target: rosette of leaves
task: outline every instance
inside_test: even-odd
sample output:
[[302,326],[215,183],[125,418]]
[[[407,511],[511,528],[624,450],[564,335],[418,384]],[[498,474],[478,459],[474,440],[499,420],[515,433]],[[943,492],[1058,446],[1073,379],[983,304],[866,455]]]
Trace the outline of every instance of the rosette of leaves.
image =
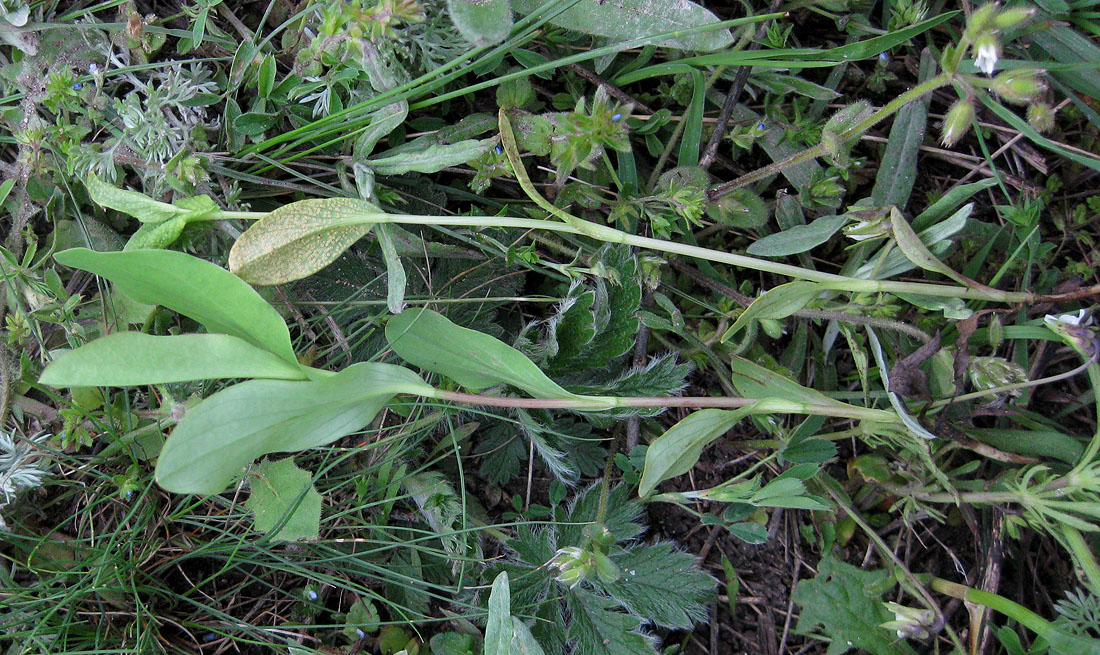
[[675,629],[689,629],[695,621],[703,620],[716,581],[699,567],[694,555],[678,551],[669,543],[646,544],[638,539],[645,527],[638,521],[643,509],[642,503],[630,499],[631,490],[623,485],[610,489],[606,504],[607,511],[599,523],[612,536],[605,555],[618,575],[589,575],[571,586],[556,579],[557,569],[548,565],[560,551],[584,543],[586,530],[599,520],[600,486],[593,486],[581,492],[571,506],[554,508],[557,523],[541,528],[527,522],[507,544],[514,554],[510,561],[492,568],[490,579],[503,570],[509,573],[513,611],[522,616],[532,612],[537,619],[531,631],[547,655],[649,655],[656,652],[656,638],[646,629],[651,626]]

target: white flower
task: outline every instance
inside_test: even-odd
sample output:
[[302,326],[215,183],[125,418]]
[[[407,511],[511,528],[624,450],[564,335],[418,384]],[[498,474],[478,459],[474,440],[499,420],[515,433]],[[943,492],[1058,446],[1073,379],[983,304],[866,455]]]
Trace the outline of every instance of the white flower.
[[975,62],[976,67],[988,75],[992,75],[999,57],[998,48],[995,39],[984,39],[978,44]]
[[1053,327],[1057,324],[1061,324],[1073,326],[1080,326],[1089,322],[1086,309],[1081,309],[1075,314],[1049,315],[1044,316],[1044,320],[1048,327]]

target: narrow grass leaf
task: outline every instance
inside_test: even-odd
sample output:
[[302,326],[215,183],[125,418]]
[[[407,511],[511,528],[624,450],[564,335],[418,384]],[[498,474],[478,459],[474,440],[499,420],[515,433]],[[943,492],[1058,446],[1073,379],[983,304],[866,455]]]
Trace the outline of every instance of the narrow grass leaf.
[[525,391],[535,397],[552,398],[578,398],[551,380],[525,355],[494,337],[456,325],[445,317],[427,308],[410,309],[390,318],[385,329],[388,343],[401,358],[418,367],[449,377],[463,386],[476,391],[500,384],[508,384]]
[[[677,30],[708,25],[718,22],[718,18],[708,10],[688,0],[617,0],[611,3],[600,0],[580,0],[569,4],[570,8],[550,19],[552,24],[583,33],[606,37],[612,42],[630,40]],[[656,45],[687,50],[710,51],[722,49],[732,44],[733,38],[728,29],[722,29],[706,32],[698,32],[666,40]],[[512,0],[512,8],[520,14],[531,14],[537,12],[551,0]]]
[[38,381],[53,386],[129,386],[224,378],[263,378],[293,380],[307,379],[301,367],[237,337],[224,334],[189,334],[173,336],[155,336],[137,332],[122,332],[100,338],[62,355],[47,366]]
[[270,534],[273,541],[315,540],[319,535],[319,526],[323,499],[312,484],[312,475],[307,471],[296,466],[291,457],[276,461],[264,461],[253,471],[250,481],[250,495],[245,505],[254,515],[254,525],[257,530]]
[[222,492],[248,463],[263,455],[275,452],[293,452],[323,445],[362,429],[398,393],[426,395],[435,391],[408,369],[383,363],[365,362],[352,365],[332,377],[308,381],[254,380],[236,385],[212,395],[187,413],[166,441],[156,466],[156,478],[161,487],[171,492],[210,494]]
[[447,5],[452,22],[464,38],[477,47],[486,46],[501,42],[508,36],[513,24],[512,13],[508,0],[448,0]]
[[181,252],[162,250],[137,250],[101,253],[82,248],[76,248],[57,253],[54,258],[61,264],[95,273],[113,282],[118,291],[141,303],[163,306],[202,323],[209,331],[235,336],[277,355],[288,362],[297,363],[287,327],[279,313],[242,280],[217,265]]
[[[926,127],[929,96],[908,104],[899,111],[893,123],[871,195],[876,207],[894,206],[904,209],[908,202],[916,178],[919,150],[923,143]],[[935,65],[926,51],[922,57],[920,82],[926,81],[935,73]]]
[[257,221],[237,239],[230,251],[229,260],[230,271],[251,284],[268,285],[279,284],[307,277],[327,266],[355,242],[367,234],[375,224],[371,216],[382,213],[379,208],[368,202],[345,198],[306,200],[284,205]]

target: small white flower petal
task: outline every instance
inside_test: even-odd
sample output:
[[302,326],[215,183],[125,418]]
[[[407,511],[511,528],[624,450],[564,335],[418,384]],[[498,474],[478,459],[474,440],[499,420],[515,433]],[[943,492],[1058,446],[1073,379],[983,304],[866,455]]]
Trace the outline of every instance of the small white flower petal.
[[979,46],[977,56],[975,60],[975,65],[987,75],[992,75],[995,69],[996,64],[998,60],[998,55],[997,48],[992,44],[983,44]]

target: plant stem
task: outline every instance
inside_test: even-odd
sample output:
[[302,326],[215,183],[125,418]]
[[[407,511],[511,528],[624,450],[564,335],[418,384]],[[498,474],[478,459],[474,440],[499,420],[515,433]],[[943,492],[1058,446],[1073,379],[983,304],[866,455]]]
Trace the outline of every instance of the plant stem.
[[533,409],[567,409],[597,411],[618,408],[659,408],[682,407],[695,409],[706,408],[735,409],[759,403],[766,403],[766,410],[775,412],[820,415],[863,420],[892,422],[896,416],[891,412],[841,404],[813,404],[774,398],[763,399],[731,397],[636,397],[580,396],[573,398],[519,398],[465,393],[437,389],[431,393],[421,394],[435,399],[473,405]]
[[1063,523],[1060,527],[1067,547],[1073,556],[1073,558],[1083,571],[1093,594],[1100,594],[1100,567],[1083,535],[1078,529]]
[[1015,620],[1040,636],[1046,638],[1053,632],[1053,626],[1051,622],[1022,606],[999,595],[972,588],[940,578],[933,578],[931,584],[933,590],[943,594],[969,602],[975,603],[996,611]]
[[[1094,461],[1100,449],[1100,428],[1092,438],[1075,467],[1071,470],[1070,475],[1078,473]],[[1090,381],[1096,401],[1097,409],[1100,410],[1100,366],[1094,361],[1089,365],[1088,370]]]

